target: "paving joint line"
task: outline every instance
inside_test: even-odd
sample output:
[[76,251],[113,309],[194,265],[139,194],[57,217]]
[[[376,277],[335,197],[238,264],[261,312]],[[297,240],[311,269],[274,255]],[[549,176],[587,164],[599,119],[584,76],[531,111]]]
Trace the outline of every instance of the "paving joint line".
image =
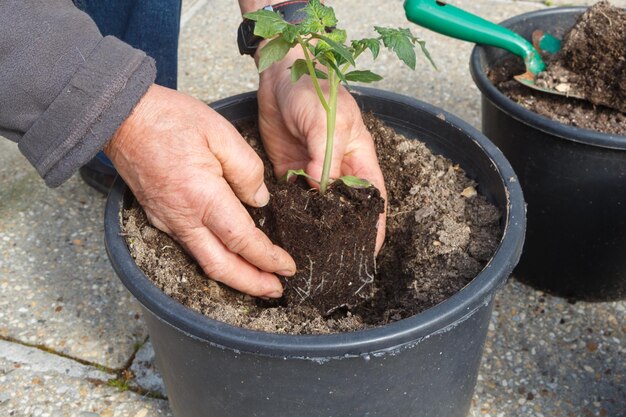
[[133,347],[133,351],[128,359],[125,364],[124,367],[118,370],[118,373],[125,372],[123,371],[129,370],[133,363],[138,352],[147,342],[150,336],[146,336],[143,341],[144,342],[138,343],[136,343]]
[[[33,348],[49,354],[53,355],[74,361],[82,365],[90,366],[108,374],[117,374],[127,369],[130,365],[120,369],[111,368],[94,362],[92,362],[66,354],[57,351],[42,344],[33,344],[26,342],[7,336],[0,335],[0,340],[7,342],[12,343],[26,347]],[[138,349],[131,355],[131,363]]]
[[147,390],[138,386],[132,386],[128,384],[133,378],[126,380],[123,376],[119,376],[116,378],[112,378],[106,381],[98,380],[99,379],[86,378],[86,380],[97,387],[106,385],[111,388],[114,388],[121,392],[129,391],[141,396],[160,400],[168,400],[168,398],[160,393],[155,391]]
[[[145,389],[139,386],[133,386],[129,383],[136,377],[131,373],[127,373],[132,364],[137,353],[145,344],[148,340],[147,336],[142,343],[137,345],[134,352],[128,360],[123,368],[119,369],[115,369],[58,352],[43,345],[32,344],[25,342],[6,336],[0,336],[0,340],[15,345],[37,350],[46,354],[76,362],[78,364],[92,368],[96,371],[102,372],[108,379],[100,379],[93,377],[84,377],[83,379],[95,386],[107,386],[118,389],[120,391],[130,391],[141,396],[156,399],[167,400],[167,398],[158,392]],[[13,368],[10,372],[14,372]]]

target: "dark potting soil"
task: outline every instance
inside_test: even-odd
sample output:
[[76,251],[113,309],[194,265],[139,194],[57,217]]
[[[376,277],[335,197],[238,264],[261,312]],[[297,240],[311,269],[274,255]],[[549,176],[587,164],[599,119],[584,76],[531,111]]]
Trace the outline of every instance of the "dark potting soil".
[[[419,141],[407,139],[371,116],[366,116],[366,123],[375,140],[388,192],[387,238],[376,260],[376,270],[371,288],[367,290],[368,297],[360,298],[326,316],[306,303],[269,303],[237,292],[205,277],[197,264],[189,258],[176,242],[150,225],[140,207],[135,206],[123,212],[123,227],[131,253],[137,264],[155,284],[167,294],[187,306],[214,319],[237,326],[274,333],[311,334],[346,332],[379,326],[411,316],[442,302],[465,286],[481,271],[493,254],[501,236],[499,211],[476,192],[476,184],[466,177],[462,169],[443,157],[434,155]],[[249,122],[239,127],[243,135],[258,152],[262,148],[257,128]],[[266,161],[266,179],[274,200],[287,186],[281,185],[274,179],[270,165]],[[308,259],[304,265],[298,264],[298,268],[310,273]],[[257,223],[264,218],[255,214]],[[332,251],[336,255],[347,248]],[[370,244],[373,249],[375,234]],[[353,281],[361,282],[357,276]],[[311,196],[306,190],[303,195]]]
[[[384,210],[385,201],[376,187],[358,188],[349,187],[340,181],[335,181],[324,195],[310,188],[304,179],[294,182],[268,181],[268,188],[272,197],[267,207],[248,209],[257,226],[275,243],[291,254],[298,267],[296,274],[288,279],[281,277],[285,290],[281,305],[302,304],[317,308],[325,316],[340,307],[354,307],[363,300],[371,298],[375,292],[374,279],[376,270],[375,245],[379,216]],[[256,136],[256,126],[247,125],[242,131],[245,138]],[[264,160],[265,167],[270,167],[269,161]]]
[[545,72],[539,75],[549,88],[556,88],[585,98],[593,103],[610,107],[626,113],[626,11],[610,5],[609,1],[600,1],[580,16],[571,30],[566,33],[563,39],[561,49],[548,64]]
[[626,136],[626,114],[607,107],[594,105],[588,101],[576,99],[545,93],[526,87],[515,81],[512,77],[525,71],[523,63],[519,59],[514,57],[503,61],[493,67],[488,75],[493,84],[504,94],[520,105],[531,111],[560,123],[580,128],[618,135]]
[[[538,76],[537,84],[589,98],[590,101],[540,92],[524,86],[515,81],[512,77],[525,71],[522,61],[517,58],[506,59],[490,71],[489,78],[503,93],[519,104],[536,113],[568,125],[601,132],[626,136],[626,11],[613,7],[607,1],[602,1],[590,8],[580,16],[573,28],[564,36],[561,51],[554,56],[544,55],[548,70]],[[604,103],[610,106],[598,105]]]

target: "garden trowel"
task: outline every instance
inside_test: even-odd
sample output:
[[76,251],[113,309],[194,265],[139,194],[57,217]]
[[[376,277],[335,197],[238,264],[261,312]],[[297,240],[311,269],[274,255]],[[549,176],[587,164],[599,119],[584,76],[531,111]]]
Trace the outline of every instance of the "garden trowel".
[[528,87],[547,93],[577,98],[584,98],[564,90],[560,90],[537,85],[536,80],[539,73],[545,70],[545,65],[538,51],[553,54],[559,51],[561,44],[559,40],[542,31],[534,31],[532,44],[515,32],[439,0],[405,0],[404,7],[408,20],[419,25],[444,35],[470,42],[502,48],[522,58],[525,64],[526,72],[519,75],[514,75],[514,79]]

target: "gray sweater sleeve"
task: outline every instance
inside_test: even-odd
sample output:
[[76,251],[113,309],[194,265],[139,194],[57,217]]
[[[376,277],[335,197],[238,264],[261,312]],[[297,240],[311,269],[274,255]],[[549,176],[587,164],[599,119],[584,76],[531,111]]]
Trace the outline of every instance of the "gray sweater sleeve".
[[141,52],[113,37],[102,37],[93,21],[74,6],[71,0],[1,0],[0,5],[0,135],[17,142],[20,150],[50,186],[58,186],[103,148],[155,79],[156,71],[153,60]]

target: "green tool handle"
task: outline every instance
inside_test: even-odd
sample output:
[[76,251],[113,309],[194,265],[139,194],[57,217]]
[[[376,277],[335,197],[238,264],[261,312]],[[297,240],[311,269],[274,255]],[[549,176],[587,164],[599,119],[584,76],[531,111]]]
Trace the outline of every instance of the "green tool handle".
[[524,59],[526,70],[533,74],[537,74],[545,69],[545,64],[530,42],[508,29],[446,3],[442,1],[432,0],[405,0],[404,7],[408,20],[421,26],[442,34],[459,39],[481,44],[502,48]]

